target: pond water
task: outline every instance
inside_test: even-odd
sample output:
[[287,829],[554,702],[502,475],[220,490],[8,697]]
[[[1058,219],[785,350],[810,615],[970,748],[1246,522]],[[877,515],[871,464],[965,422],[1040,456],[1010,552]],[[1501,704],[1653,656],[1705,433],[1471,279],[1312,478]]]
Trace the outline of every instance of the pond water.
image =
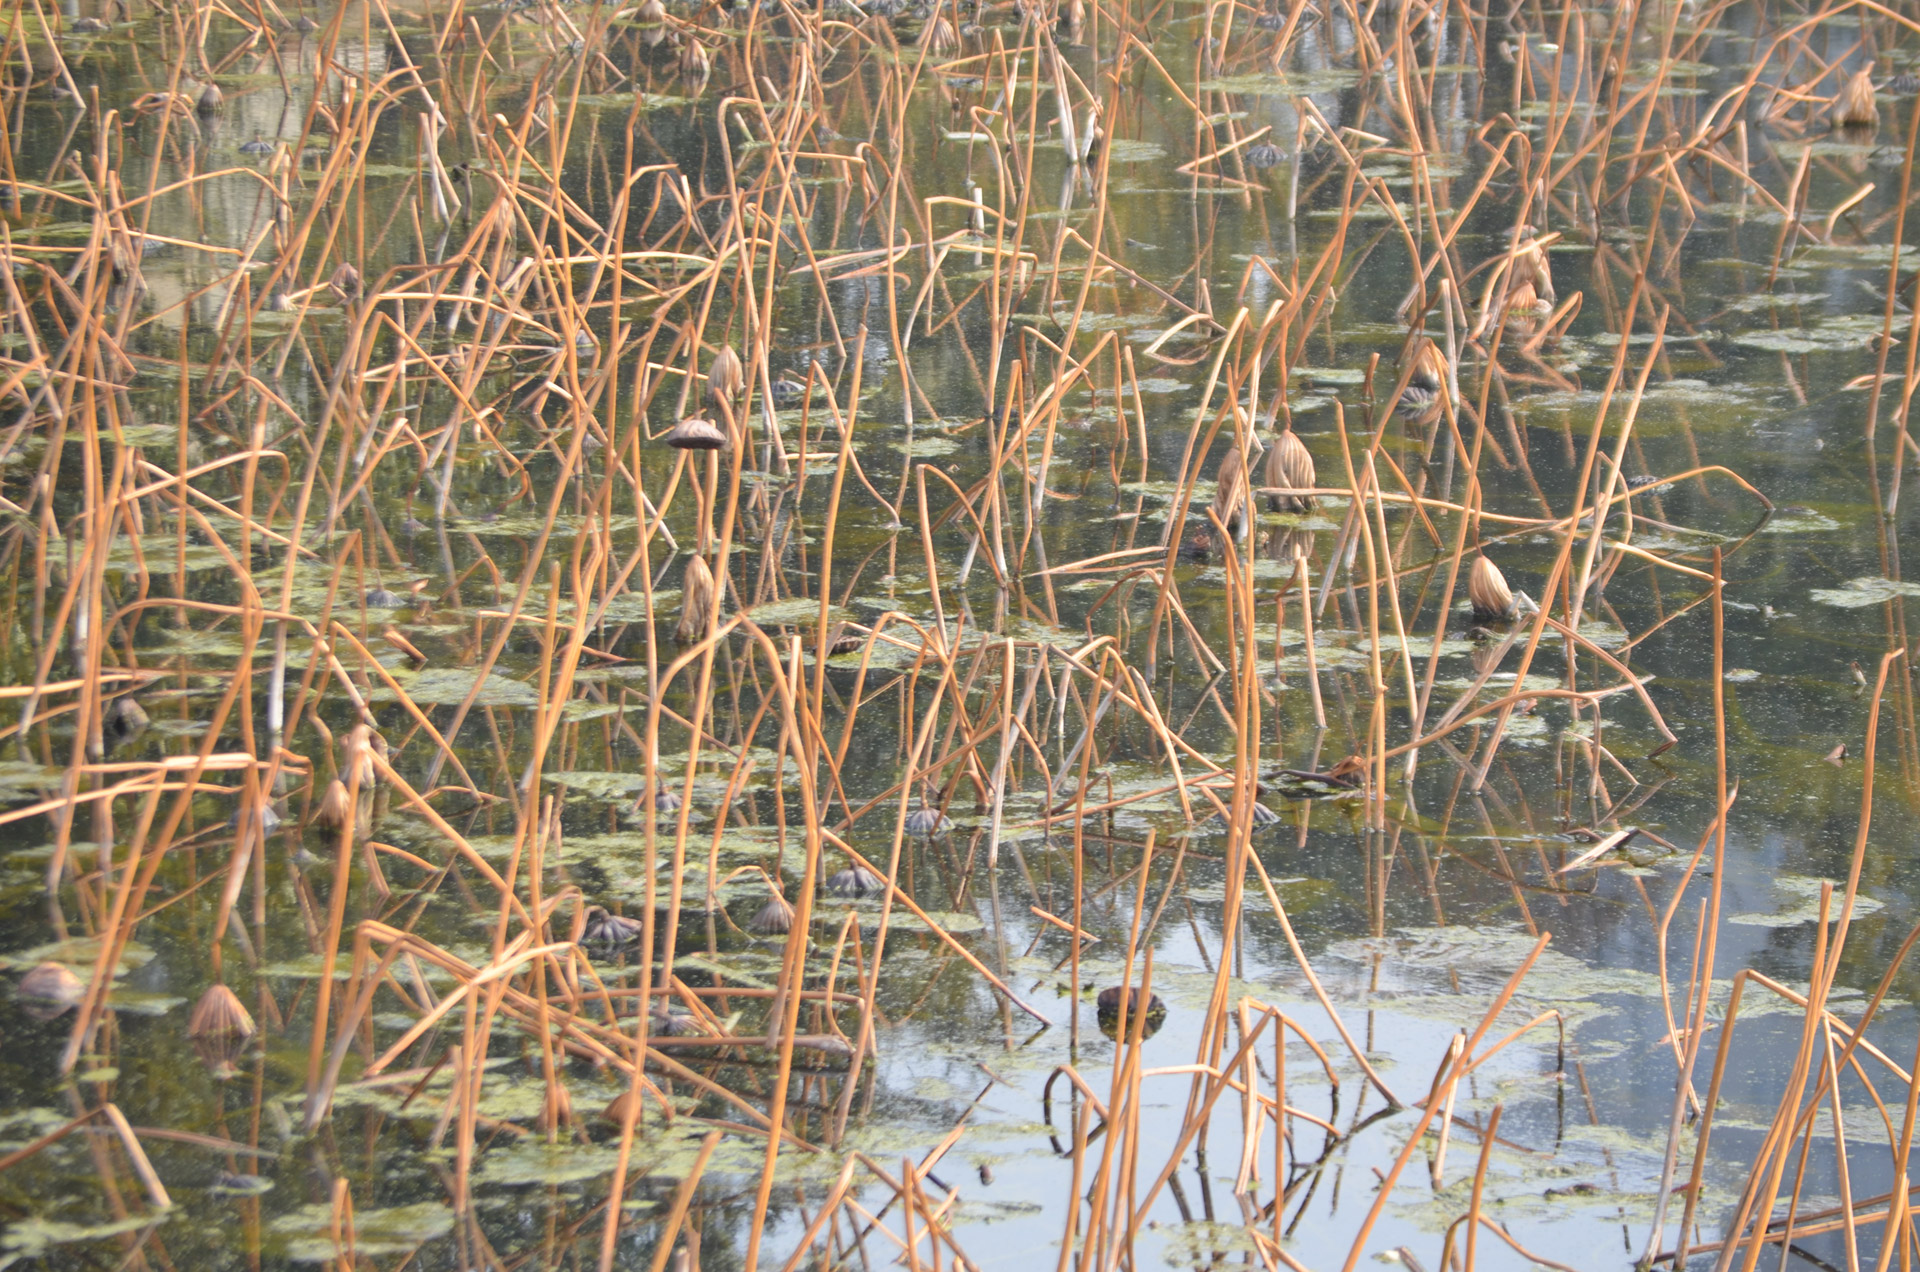
[[[1849,1267],[1842,1198],[1857,1212],[1856,1258],[1878,1259],[1910,1100],[1920,779],[1912,674],[1904,612],[1911,320],[1912,19],[1905,8],[1655,3],[1604,8],[1178,3],[622,9],[571,4],[105,9],[13,6],[6,74],[4,552],[10,749],[0,774],[0,1267],[773,1267],[1446,1266],[1611,1268],[1725,1235],[1756,1172],[1804,1216],[1788,1260]],[[1311,511],[1252,498],[1244,540],[1207,518],[1223,454],[1291,427],[1318,470]],[[1389,409],[1419,331],[1456,355],[1460,399]],[[1135,1044],[1102,1032],[1097,993],[1150,975],[1165,1021]],[[1482,551],[1545,617],[1475,618],[1467,580]],[[1877,125],[1830,127],[1828,102],[1862,68],[1879,84]],[[648,1092],[626,1149],[617,1110],[645,1023]],[[677,450],[667,430],[700,412],[734,443]],[[1826,1077],[1883,982],[1857,1068]],[[73,973],[52,1005],[28,992],[47,963]],[[202,1019],[224,983],[252,1027]],[[1782,1101],[1806,1135],[1768,1141]],[[1670,1146],[1682,1067],[1696,1093]],[[767,1175],[768,1115],[790,1135]],[[590,905],[637,922],[617,941]]]

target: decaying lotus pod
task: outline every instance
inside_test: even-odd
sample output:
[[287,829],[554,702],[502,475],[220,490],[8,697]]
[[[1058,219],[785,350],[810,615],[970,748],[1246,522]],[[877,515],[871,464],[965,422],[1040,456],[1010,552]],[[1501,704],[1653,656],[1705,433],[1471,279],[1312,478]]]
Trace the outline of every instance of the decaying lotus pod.
[[1450,380],[1449,367],[1445,355],[1431,339],[1422,336],[1413,353],[1408,383],[1403,396],[1403,403],[1423,407],[1437,400],[1448,388]]
[[51,1020],[76,1006],[85,995],[85,983],[66,965],[55,962],[43,962],[30,969],[17,983],[16,992],[23,1010],[37,1020]]
[[1829,113],[1832,124],[1837,127],[1871,128],[1879,124],[1879,116],[1875,90],[1871,76],[1871,67],[1859,71],[1847,80],[1833,100]]
[[939,808],[924,804],[907,815],[905,822],[905,828],[908,833],[917,837],[931,839],[945,834],[952,824]]
[[342,302],[350,302],[358,298],[361,293],[363,284],[360,272],[351,263],[343,261],[329,278],[328,287]]
[[617,947],[638,941],[644,933],[644,926],[641,920],[626,916],[613,915],[602,906],[591,906],[585,911],[582,935],[582,941],[587,944]]
[[680,61],[681,72],[687,79],[703,84],[710,75],[711,67],[711,58],[705,46],[698,39],[689,39],[683,49]]
[[315,808],[312,819],[315,826],[328,831],[337,832],[352,824],[354,820],[353,802],[345,783],[338,778],[334,778],[328,783],[322,796]]
[[793,906],[776,893],[749,921],[748,926],[751,931],[764,935],[783,935],[791,930],[795,915]]
[[1537,299],[1551,306],[1557,298],[1547,253],[1537,240],[1532,239],[1533,230],[1531,226],[1523,226],[1520,230],[1525,239],[1515,249],[1511,266],[1512,276],[1516,282],[1523,280],[1530,283]]
[[[1267,486],[1299,491],[1311,490],[1317,483],[1317,474],[1311,452],[1290,428],[1279,433],[1268,450],[1265,468],[1265,482]],[[1299,512],[1312,511],[1315,501],[1311,494],[1300,493],[1270,496],[1270,507],[1276,511]]]
[[1246,538],[1250,526],[1248,485],[1246,465],[1239,446],[1231,446],[1221,460],[1216,475],[1216,484],[1212,507],[1214,514],[1236,540]]
[[663,439],[668,446],[684,450],[721,450],[728,446],[727,434],[711,421],[696,416],[681,420],[667,432]]
[[862,897],[878,893],[886,887],[885,880],[872,871],[855,864],[829,877],[825,885],[826,891],[832,895],[848,897]]
[[1514,597],[1501,571],[1490,559],[1483,555],[1476,557],[1470,572],[1468,582],[1468,596],[1475,619],[1479,621],[1501,621],[1511,619],[1515,612]]
[[343,780],[353,782],[355,770],[360,790],[371,790],[378,778],[378,769],[375,760],[376,756],[384,758],[386,751],[385,740],[363,721],[355,725],[349,733],[344,750]]
[[937,14],[923,26],[919,42],[935,58],[946,58],[957,50],[959,42],[958,35],[950,20],[943,14]]
[[1543,303],[1532,279],[1510,277],[1505,298],[1505,312],[1513,318],[1529,318],[1538,313],[1542,307]]
[[630,1112],[637,1117],[641,1109],[641,1103],[637,1101],[633,1091],[623,1091],[611,1100],[600,1115],[602,1119],[615,1125],[624,1125]]
[[730,346],[722,346],[710,365],[708,372],[708,386],[710,394],[716,402],[730,404],[739,398],[745,387],[745,371],[740,358]]
[[691,643],[702,639],[710,629],[709,625],[715,588],[714,576],[704,557],[697,554],[690,558],[683,577],[681,612],[675,635],[677,640],[683,643]]
[[206,990],[196,1004],[188,1020],[188,1038],[248,1038],[255,1032],[255,1023],[251,1015],[235,993],[223,983],[215,983]]
[[1271,142],[1260,142],[1248,148],[1245,155],[1248,166],[1258,171],[1265,171],[1278,166],[1287,159],[1286,152]]
[[656,47],[668,37],[669,33],[666,26],[668,15],[662,0],[644,0],[635,15],[640,23],[647,24],[642,36],[644,42],[650,47]]

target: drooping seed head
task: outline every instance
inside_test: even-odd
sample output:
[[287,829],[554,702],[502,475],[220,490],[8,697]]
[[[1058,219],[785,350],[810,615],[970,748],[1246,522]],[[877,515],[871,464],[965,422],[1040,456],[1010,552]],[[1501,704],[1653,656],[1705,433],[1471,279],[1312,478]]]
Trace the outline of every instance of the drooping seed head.
[[641,920],[626,916],[613,915],[602,906],[592,906],[586,910],[582,933],[582,943],[614,947],[630,944],[640,939],[644,930]]
[[16,991],[24,1009],[38,1020],[50,1020],[77,1005],[85,994],[85,983],[66,965],[55,962],[42,962],[23,975],[17,984]]
[[751,931],[764,935],[784,935],[790,931],[795,915],[793,906],[776,894],[749,920],[748,926]]
[[1238,446],[1234,444],[1222,457],[1216,475],[1216,484],[1212,507],[1214,514],[1235,538],[1244,539],[1251,523],[1248,514],[1248,486],[1246,464]]
[[1448,386],[1449,369],[1445,355],[1434,341],[1422,336],[1413,352],[1407,393],[1410,397],[1417,394],[1422,400],[1431,401]]
[[1477,556],[1470,571],[1468,583],[1468,595],[1475,619],[1479,621],[1500,621],[1511,619],[1515,613],[1514,597],[1500,569],[1485,556]]
[[923,28],[919,42],[935,58],[946,58],[957,50],[959,42],[958,35],[950,20],[943,14],[937,14]]
[[329,279],[328,286],[342,302],[349,302],[359,297],[363,285],[360,272],[351,263],[343,261],[336,269]]
[[188,1037],[193,1038],[209,1038],[213,1037],[246,1038],[255,1033],[255,1023],[250,1013],[231,989],[221,982],[209,986],[195,1005],[188,1022]]
[[352,802],[347,786],[338,777],[329,782],[313,813],[313,822],[317,827],[332,832],[337,832],[352,824],[354,817]]
[[352,783],[356,772],[359,789],[370,790],[379,778],[376,757],[384,758],[387,750],[385,740],[362,720],[349,732],[344,749],[344,762],[341,769],[344,781]]
[[709,77],[711,69],[711,58],[705,46],[698,39],[689,39],[683,49],[680,61],[681,72],[687,79],[703,83]]
[[722,346],[707,370],[709,393],[716,400],[732,404],[744,390],[746,381],[744,367],[737,353],[729,346]]
[[861,866],[856,865],[836,873],[827,880],[826,890],[833,895],[858,898],[878,893],[885,887],[885,881],[877,874]]
[[1514,318],[1529,318],[1538,312],[1541,306],[1541,300],[1532,278],[1510,277],[1505,299],[1505,313]]
[[715,587],[714,576],[704,557],[697,554],[690,558],[683,576],[681,611],[675,638],[682,643],[691,643],[702,639],[710,629],[711,610]]
[[936,837],[946,832],[950,825],[950,821],[938,808],[922,807],[907,815],[905,826],[907,832],[918,837],[929,838]]
[[1879,115],[1870,67],[1857,72],[1847,80],[1834,99],[1830,109],[1830,119],[1835,126],[1861,128],[1877,126]]
[[[1312,455],[1296,434],[1289,428],[1279,433],[1268,451],[1264,476],[1266,485],[1298,492],[1311,490],[1317,483],[1317,474]],[[1296,493],[1274,496],[1272,506],[1281,511],[1304,512],[1314,508],[1314,497],[1310,494]]]
[[[1550,305],[1555,301],[1556,296],[1549,259],[1546,250],[1537,242],[1529,238],[1516,248],[1511,269],[1515,279],[1530,283],[1537,299],[1544,300]],[[1523,227],[1530,236],[1532,227]]]

